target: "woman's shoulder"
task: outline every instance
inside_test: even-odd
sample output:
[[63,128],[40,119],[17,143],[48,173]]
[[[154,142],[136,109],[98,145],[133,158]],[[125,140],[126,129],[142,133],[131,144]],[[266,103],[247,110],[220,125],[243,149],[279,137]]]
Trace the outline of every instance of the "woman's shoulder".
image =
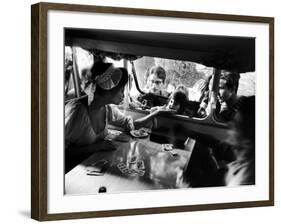
[[78,99],[73,99],[67,102],[65,106],[65,114],[66,116],[70,115],[83,113],[87,111],[87,104],[83,101],[85,101],[84,98],[76,98]]
[[85,94],[84,96],[78,98],[74,98],[67,101],[65,104],[66,107],[87,107],[88,98]]

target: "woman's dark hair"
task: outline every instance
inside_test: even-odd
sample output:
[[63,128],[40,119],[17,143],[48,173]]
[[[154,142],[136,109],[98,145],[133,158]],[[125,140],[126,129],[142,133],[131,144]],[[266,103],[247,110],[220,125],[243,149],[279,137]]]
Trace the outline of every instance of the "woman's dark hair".
[[177,112],[178,114],[182,114],[183,115],[185,113],[186,107],[188,103],[188,101],[187,97],[185,93],[179,90],[178,90],[174,92],[173,92],[170,97],[169,100],[173,99],[177,104],[179,104],[180,107],[178,111]]

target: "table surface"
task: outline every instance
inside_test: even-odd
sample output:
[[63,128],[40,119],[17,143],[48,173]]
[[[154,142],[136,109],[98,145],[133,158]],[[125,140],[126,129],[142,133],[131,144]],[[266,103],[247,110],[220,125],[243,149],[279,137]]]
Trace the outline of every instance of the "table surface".
[[[184,182],[183,174],[187,168],[195,142],[193,139],[188,139],[185,150],[175,149],[171,152],[164,151],[161,144],[150,141],[148,137],[140,139],[127,136],[127,142],[123,142],[114,140],[114,133],[111,137],[112,143],[117,149],[113,151],[100,151],[92,154],[91,156],[68,172],[65,176],[65,194],[79,195],[84,194],[98,194],[100,187],[105,187],[107,193],[133,192],[140,191],[158,189],[175,189],[188,187],[188,184]],[[99,160],[105,160],[108,162],[108,166],[104,174],[100,176],[88,175],[86,170]],[[125,164],[129,170],[137,171],[138,172],[124,173],[116,166],[121,163]],[[143,161],[144,167],[142,167],[141,171],[143,175],[139,175],[139,170],[136,164],[137,161]],[[135,157],[136,160],[133,164],[130,158]]]

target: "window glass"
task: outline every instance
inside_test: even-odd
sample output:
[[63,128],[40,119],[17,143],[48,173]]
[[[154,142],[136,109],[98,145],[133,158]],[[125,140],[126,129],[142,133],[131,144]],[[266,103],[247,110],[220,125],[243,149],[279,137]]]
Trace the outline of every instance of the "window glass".
[[65,60],[64,77],[64,84],[65,100],[68,100],[75,97],[74,87],[73,78],[73,66],[72,49],[69,47],[65,47]]
[[93,56],[90,52],[79,47],[75,47],[76,57],[79,76],[80,78],[82,70],[86,69],[90,69],[93,65],[94,61]]
[[[196,63],[185,61],[165,59],[161,58],[147,57],[142,57],[134,62],[137,78],[138,83],[141,90],[147,93],[150,89],[149,88],[150,85],[159,85],[159,80],[157,79],[149,78],[151,73],[150,69],[156,66],[160,66],[165,70],[166,74],[166,78],[163,82],[163,90],[167,93],[166,95],[168,96],[180,86],[186,88],[188,92],[188,97],[190,101],[199,101],[201,95],[200,88],[203,84],[209,75],[211,75],[213,71],[213,68],[207,67]],[[136,96],[140,94],[136,87],[133,85],[130,91],[130,96]]]
[[[90,52],[83,49],[79,47],[74,47],[66,46],[65,49],[65,100],[69,100],[73,98],[77,97],[77,95],[76,91],[80,91],[81,93],[81,86],[80,89],[75,91],[75,82],[77,81],[78,85],[78,89],[81,78],[82,70],[91,68],[93,64],[93,56]],[[76,65],[76,71],[78,72],[73,71]],[[74,80],[74,76],[76,76],[75,78]]]
[[255,95],[255,82],[256,84],[255,74],[254,72],[250,72],[248,73],[244,73],[240,74],[240,77],[238,90],[237,95],[240,96],[251,96]]

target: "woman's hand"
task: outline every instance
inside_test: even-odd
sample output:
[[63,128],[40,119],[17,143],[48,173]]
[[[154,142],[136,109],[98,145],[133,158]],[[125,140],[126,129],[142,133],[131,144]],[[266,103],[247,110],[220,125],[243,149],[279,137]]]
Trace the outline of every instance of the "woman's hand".
[[150,113],[152,113],[159,109],[159,106],[155,106],[157,107],[153,107],[150,109]]
[[158,115],[171,115],[176,113],[176,110],[171,109],[164,107],[158,107],[157,109],[152,112],[155,116]]
[[150,127],[152,126],[152,122],[155,117],[159,115],[164,115],[168,116],[169,115],[174,114],[177,112],[174,110],[168,109],[164,106],[160,107],[154,107],[151,111],[151,113],[134,121],[134,125],[135,129],[138,129],[144,127]]
[[223,112],[221,111],[225,111],[229,110],[229,108],[226,102],[222,102],[220,106],[220,111]]

